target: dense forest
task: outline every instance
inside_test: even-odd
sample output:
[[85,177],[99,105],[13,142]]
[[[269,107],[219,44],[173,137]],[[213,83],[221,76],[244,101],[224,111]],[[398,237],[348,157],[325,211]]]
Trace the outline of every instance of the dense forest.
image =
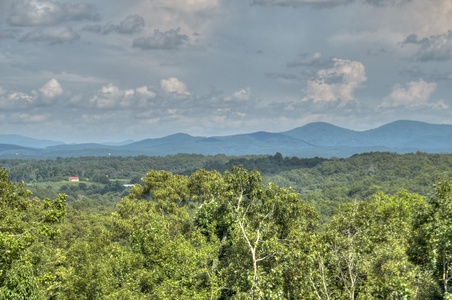
[[[411,154],[369,153],[338,159],[284,157],[278,153],[270,156],[229,157],[225,156],[179,155],[163,157],[102,157],[60,158],[53,160],[0,160],[0,187],[0,299],[452,299],[452,155],[416,153]],[[68,176],[79,176],[80,182],[68,182]]]

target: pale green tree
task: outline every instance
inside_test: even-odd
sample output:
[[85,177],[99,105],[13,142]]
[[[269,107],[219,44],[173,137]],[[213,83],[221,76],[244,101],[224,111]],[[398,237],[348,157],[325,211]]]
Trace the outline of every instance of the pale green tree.
[[[422,299],[426,297],[429,286],[429,275],[410,260],[410,253],[413,239],[414,225],[418,215],[426,211],[428,205],[424,197],[403,191],[393,197],[382,193],[375,194],[371,202],[364,202],[356,201],[341,206],[338,212],[329,226],[324,238],[327,252],[324,256],[316,257],[317,274],[327,273],[328,277],[320,276],[315,283],[316,291],[322,291],[323,295],[336,295],[332,299]],[[328,279],[337,278],[334,282]],[[318,293],[320,300],[322,294]],[[322,270],[326,268],[327,272]]]

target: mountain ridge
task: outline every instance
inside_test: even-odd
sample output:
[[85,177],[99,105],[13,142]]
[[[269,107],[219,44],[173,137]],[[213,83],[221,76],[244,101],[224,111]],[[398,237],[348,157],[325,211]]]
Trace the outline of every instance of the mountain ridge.
[[[272,154],[279,152],[286,156],[313,157],[346,157],[359,153],[377,151],[384,151],[402,153],[419,151],[433,153],[452,153],[452,125],[446,124],[431,124],[418,121],[398,120],[369,130],[357,131],[322,122],[311,123],[283,132],[273,132],[259,131],[250,133],[222,136],[213,136],[209,137],[195,136],[184,133],[178,133],[159,138],[153,138],[115,145],[98,143],[65,144],[60,142],[22,137],[22,140],[27,140],[27,146],[8,143],[4,135],[0,135],[0,157],[49,158],[73,156],[99,156],[110,155],[125,156],[148,155],[153,156],[172,155],[183,153],[210,155],[220,154],[231,155]],[[30,141],[35,141],[39,147],[30,147]]]

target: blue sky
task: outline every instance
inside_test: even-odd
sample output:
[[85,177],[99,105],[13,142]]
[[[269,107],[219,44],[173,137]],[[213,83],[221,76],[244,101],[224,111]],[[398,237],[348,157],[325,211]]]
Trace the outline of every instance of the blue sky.
[[441,124],[452,124],[452,1],[448,0],[134,0],[127,1],[109,0],[1,0],[0,8],[0,133],[15,133],[37,138],[56,139],[68,142],[99,142],[158,137],[180,132],[201,136],[223,135],[259,131],[281,132],[319,120],[355,130],[370,129],[402,118]]

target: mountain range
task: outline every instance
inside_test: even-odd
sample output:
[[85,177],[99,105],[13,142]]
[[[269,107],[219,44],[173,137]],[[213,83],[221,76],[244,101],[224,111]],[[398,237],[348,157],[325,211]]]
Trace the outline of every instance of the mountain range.
[[452,153],[452,125],[438,124],[432,124],[416,121],[401,120],[390,123],[374,129],[363,131],[356,131],[339,127],[328,123],[320,122],[312,123],[284,132],[274,133],[261,131],[252,133],[223,136],[201,137],[180,133],[160,138],[147,139],[135,142],[129,141],[118,143],[99,144],[95,143],[77,144],[67,144],[57,141],[35,139],[18,135],[0,134],[0,158],[46,158],[92,156],[135,156],[139,155],[162,156],[183,153],[210,155],[221,154],[230,155],[267,154],[271,155],[278,152],[286,156],[311,157],[348,157],[354,154],[367,152],[382,151],[401,153],[409,153],[418,151],[430,153]]

